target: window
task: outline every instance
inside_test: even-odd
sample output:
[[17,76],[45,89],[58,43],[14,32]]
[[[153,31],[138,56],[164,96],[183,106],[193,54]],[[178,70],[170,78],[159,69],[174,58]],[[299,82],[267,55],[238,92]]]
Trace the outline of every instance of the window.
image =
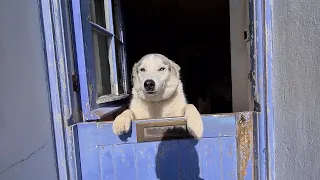
[[250,49],[251,37],[248,31],[249,22],[248,7],[248,1],[241,1],[231,0],[217,1],[203,0],[195,2],[191,0],[170,0],[140,1],[122,0],[124,22],[128,30],[126,33],[127,41],[128,70],[145,54],[155,52],[163,54],[181,66],[181,77],[188,102],[195,105],[201,114],[227,113],[253,110],[252,106],[251,91],[251,83],[248,78],[248,74],[250,71]]
[[80,83],[80,91],[83,120],[95,120],[100,119],[118,110],[127,104],[128,90],[126,62],[123,27],[122,21],[120,0],[102,0],[80,1],[74,0],[72,3],[74,37],[78,71],[78,79]]
[[[216,2],[205,0],[201,3],[195,3],[191,0],[185,1],[180,0],[170,1],[137,1],[121,0],[73,0],[72,5],[76,50],[79,75],[82,112],[84,120],[99,120],[120,110],[128,104],[130,81],[128,80],[127,63],[129,68],[144,55],[148,53],[161,53],[173,60],[181,66],[182,81],[188,102],[194,104],[202,114],[224,113],[254,110],[254,103],[252,98],[251,83],[247,76],[250,71],[251,35],[248,28],[249,24],[248,1],[244,1],[239,4],[235,1]],[[124,39],[124,23],[130,29]],[[125,59],[128,54],[129,60]],[[127,37],[129,41],[125,44]]]

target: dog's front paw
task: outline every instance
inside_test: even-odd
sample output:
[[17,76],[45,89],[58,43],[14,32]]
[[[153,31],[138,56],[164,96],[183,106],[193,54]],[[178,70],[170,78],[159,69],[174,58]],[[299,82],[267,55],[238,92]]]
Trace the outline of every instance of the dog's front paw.
[[129,115],[125,114],[121,114],[117,116],[113,123],[113,132],[117,135],[121,135],[121,134],[129,132],[131,125],[132,117]]
[[203,135],[203,124],[200,113],[198,111],[193,105],[189,104],[190,105],[187,105],[185,113],[185,117],[187,121],[187,126],[188,130],[191,134],[192,135],[197,139],[201,139]]

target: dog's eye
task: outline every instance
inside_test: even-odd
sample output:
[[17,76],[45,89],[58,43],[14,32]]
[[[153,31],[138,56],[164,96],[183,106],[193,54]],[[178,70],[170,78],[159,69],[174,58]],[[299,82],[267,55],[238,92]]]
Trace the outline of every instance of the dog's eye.
[[163,67],[158,70],[160,71],[164,71],[166,69]]
[[145,71],[145,68],[141,68],[140,71],[143,72]]

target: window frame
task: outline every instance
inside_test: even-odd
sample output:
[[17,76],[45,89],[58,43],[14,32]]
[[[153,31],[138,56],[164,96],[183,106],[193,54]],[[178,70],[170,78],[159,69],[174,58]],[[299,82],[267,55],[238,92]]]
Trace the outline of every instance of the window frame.
[[[72,135],[72,125],[79,120],[73,110],[75,108],[71,102],[74,97],[74,92],[69,89],[70,84],[72,78],[70,72],[72,72],[67,51],[72,51],[66,44],[68,40],[66,32],[71,31],[72,25],[68,23],[66,10],[70,5],[66,1],[50,0],[39,0],[39,8],[41,12],[42,34],[44,47],[45,61],[47,62],[48,84],[50,96],[52,120],[55,142],[58,175],[59,173],[59,179],[77,179],[77,168],[75,162],[76,161],[74,153],[76,149]],[[257,143],[257,149],[254,150],[254,160],[257,164],[258,175],[254,179],[265,180],[275,178],[274,153],[274,126],[272,96],[272,63],[273,59],[272,52],[272,35],[273,31],[272,24],[272,15],[273,11],[272,4],[272,0],[249,0],[250,27],[250,31],[254,37],[250,46],[251,50],[251,69],[256,80],[254,84],[251,88],[253,97],[257,103],[256,109],[260,110],[257,115],[258,121],[256,121],[256,135],[254,138]],[[81,17],[80,6],[79,11],[71,12],[79,18]],[[71,0],[73,6],[73,3],[80,0]],[[84,58],[84,52],[79,54]]]
[[[90,1],[86,0],[72,0],[71,4],[72,8],[73,30],[74,35],[75,53],[76,58],[79,84],[82,114],[83,121],[99,120],[113,113],[129,104],[127,101],[116,101],[120,99],[111,100],[108,102],[103,102],[103,100],[107,95],[97,97],[97,85],[96,76],[93,47],[93,31],[100,33],[110,39],[110,45],[108,48],[109,53],[110,75],[111,94],[117,96],[121,99],[127,99],[129,91],[127,79],[127,73],[125,49],[125,45],[123,36],[117,38],[114,29],[114,20],[112,8],[113,7],[112,0],[104,0],[104,7],[106,28],[103,27],[91,21]],[[117,68],[116,45],[117,40],[122,50],[120,56],[121,56],[122,66]],[[117,71],[118,68],[120,68],[122,73],[123,81],[119,82]],[[122,83],[124,88],[124,93],[120,94],[119,91],[119,83]],[[121,24],[121,8],[120,11],[120,17],[118,16],[119,21]],[[120,0],[115,0],[120,5]],[[121,30],[123,34],[123,29],[121,29]]]

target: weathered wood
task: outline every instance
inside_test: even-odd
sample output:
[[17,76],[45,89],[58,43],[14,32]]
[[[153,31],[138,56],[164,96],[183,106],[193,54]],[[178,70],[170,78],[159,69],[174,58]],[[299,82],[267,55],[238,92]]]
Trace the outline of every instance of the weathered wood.
[[[252,150],[252,141],[249,141],[247,136],[250,129],[243,127],[243,123],[252,120],[252,113],[248,112],[241,115],[234,114],[212,115],[208,115],[202,116],[204,127],[204,137],[198,141],[198,140],[188,137],[185,140],[184,134],[188,134],[186,127],[186,123],[182,117],[172,118],[134,121],[130,132],[119,137],[112,133],[112,122],[86,123],[81,123],[74,126],[75,138],[77,153],[77,164],[82,167],[79,170],[79,174],[83,180],[90,179],[90,180],[101,179],[105,180],[114,179],[128,180],[141,179],[149,180],[154,179],[179,179],[183,180],[194,179],[216,179],[233,180],[242,178],[249,179],[247,175],[252,175],[252,163],[250,164],[252,157],[252,153],[246,153],[247,147]],[[173,132],[177,132],[171,127],[184,126],[178,132],[182,134],[175,134],[171,136]],[[139,142],[141,139],[149,142]],[[157,128],[155,129],[145,130],[149,128]],[[145,131],[139,134],[138,131]]]

